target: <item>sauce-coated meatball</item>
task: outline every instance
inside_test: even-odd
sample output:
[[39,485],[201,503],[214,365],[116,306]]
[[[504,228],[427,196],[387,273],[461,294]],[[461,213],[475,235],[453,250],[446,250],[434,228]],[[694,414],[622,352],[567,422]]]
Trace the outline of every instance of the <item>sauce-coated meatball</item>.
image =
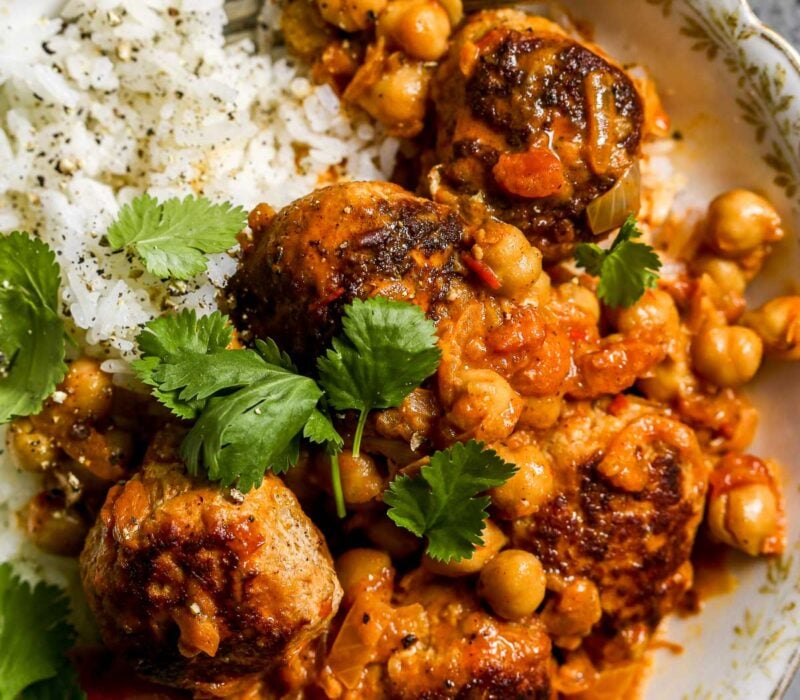
[[439,68],[432,85],[432,97],[437,109],[437,161],[441,164],[430,173],[430,188],[436,200],[456,203],[464,211],[486,212],[521,229],[549,262],[568,256],[577,241],[593,237],[584,218],[587,204],[610,189],[636,161],[642,134],[643,110],[641,99],[628,75],[591,46],[576,41],[555,24],[511,9],[483,11],[471,17],[454,37],[449,55]]
[[268,474],[260,487],[242,495],[186,475],[179,463],[149,461],[144,470],[124,484],[113,487],[80,557],[84,588],[107,647],[122,655],[142,675],[168,685],[198,690],[254,673],[264,672],[325,630],[339,606],[342,594],[323,536],[302,511],[293,493],[277,478]]
[[446,296],[455,275],[454,254],[464,235],[462,219],[449,208],[412,195],[397,185],[380,182],[357,182],[329,186],[290,204],[273,217],[250,217],[256,244],[245,253],[243,264],[228,288],[236,304],[233,314],[240,328],[250,328],[257,337],[273,336],[280,345],[299,357],[319,355],[334,332],[344,305],[354,299],[379,295],[414,302],[426,310]]

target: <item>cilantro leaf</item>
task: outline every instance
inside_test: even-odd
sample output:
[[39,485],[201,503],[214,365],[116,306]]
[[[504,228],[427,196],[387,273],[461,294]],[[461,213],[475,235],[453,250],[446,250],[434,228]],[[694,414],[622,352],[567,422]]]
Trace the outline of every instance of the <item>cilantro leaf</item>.
[[153,388],[153,395],[177,416],[186,419],[195,418],[202,406],[201,402],[181,399],[176,389],[167,389],[162,385],[164,368],[176,358],[184,359],[224,350],[231,341],[232,333],[227,316],[217,312],[198,319],[194,311],[184,310],[177,314],[159,317],[148,323],[136,339],[142,358],[133,362],[133,368],[140,380]]
[[75,641],[75,631],[68,622],[69,604],[64,592],[56,587],[40,583],[33,587],[14,574],[10,563],[0,564],[0,668],[0,700],[15,700],[21,693],[23,698],[81,698],[86,697],[78,687],[76,675],[65,655]]
[[[283,473],[296,462],[299,455],[299,437],[323,393],[313,380],[266,364],[261,379],[228,395],[212,397],[182,444],[181,453],[191,474],[197,474],[201,463],[205,466],[209,478],[228,486],[235,484],[244,492],[260,484],[266,467],[277,473]],[[239,355],[245,351],[230,351]]]
[[[217,312],[198,320],[193,312],[185,311],[174,316],[162,317],[151,322],[139,336],[139,348],[144,357],[133,364],[140,378],[154,388],[154,395],[178,416],[198,420],[184,440],[181,451],[191,474],[198,474],[203,468],[209,479],[247,491],[260,483],[267,468],[280,474],[297,462],[301,435],[323,394],[314,380],[297,374],[291,361],[272,341],[258,342],[256,350],[245,349],[225,350],[232,336],[227,317]],[[315,416],[310,429],[316,437],[324,428]],[[325,439],[334,439],[329,431]]]
[[358,410],[360,414],[353,445],[353,453],[357,457],[367,415],[371,409],[398,406],[405,397],[425,379],[436,371],[441,357],[434,325],[417,306],[409,303],[393,301],[378,296],[366,301],[356,300],[345,308],[343,320],[343,335],[334,338],[331,349],[317,361],[321,384],[327,393],[330,404],[337,410]]
[[268,338],[265,340],[256,340],[255,344],[258,352],[264,360],[266,362],[293,372],[297,372],[297,367],[291,359],[288,354],[280,350],[273,339]]
[[209,315],[198,318],[194,310],[184,310],[176,314],[159,317],[149,322],[137,338],[139,348],[143,355],[149,355],[161,358],[186,353],[205,353],[225,349],[232,340],[232,331],[228,317],[217,311]]
[[402,476],[393,480],[384,495],[384,500],[390,507],[387,515],[399,526],[409,530],[419,537],[428,537],[427,552],[432,558],[447,562],[471,557],[475,545],[484,544],[481,535],[484,528],[490,497],[478,495],[489,489],[504,484],[516,471],[516,467],[503,461],[495,451],[484,449],[483,443],[471,441],[465,443],[456,443],[447,449],[433,454],[428,465],[422,467],[419,476]]
[[14,417],[31,415],[40,411],[43,402],[53,391],[66,374],[64,324],[58,314],[58,293],[61,277],[55,254],[45,243],[19,231],[0,237],[0,423],[7,422]]
[[224,252],[235,245],[237,235],[246,225],[246,211],[229,203],[213,204],[207,198],[187,196],[184,200],[173,198],[161,203],[146,193],[122,208],[117,219],[108,230],[107,239],[114,250],[126,250],[134,252],[140,257],[148,271],[161,278],[190,279],[207,268],[206,254]]
[[37,682],[25,689],[20,696],[20,700],[86,700],[87,694],[80,688],[77,670],[70,664],[66,664],[59,673],[58,676]]
[[629,216],[623,225],[609,249],[604,250],[594,243],[582,243],[576,248],[575,255],[577,266],[586,270],[590,275],[599,276],[598,297],[611,307],[629,307],[641,297],[647,288],[655,287],[659,269],[663,265],[652,246],[632,240],[642,235],[633,216]]
[[329,451],[340,452],[344,445],[343,439],[334,426],[329,416],[317,408],[315,408],[305,425],[303,431],[303,436],[311,442],[325,446]]
[[184,357],[174,356],[169,358],[154,371],[152,376],[157,383],[160,391],[176,397],[179,403],[187,403],[202,409],[207,399],[222,392],[228,393],[264,379],[266,371],[289,372],[282,368],[267,364],[255,350],[223,350],[203,355],[187,353]]

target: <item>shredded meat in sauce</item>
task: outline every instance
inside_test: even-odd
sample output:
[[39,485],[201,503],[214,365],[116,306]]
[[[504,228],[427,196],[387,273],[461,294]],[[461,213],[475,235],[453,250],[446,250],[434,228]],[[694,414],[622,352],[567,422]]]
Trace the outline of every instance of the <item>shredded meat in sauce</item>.
[[[49,402],[40,415],[14,422],[9,439],[21,467],[45,474],[45,489],[23,513],[30,536],[43,550],[80,557],[84,586],[107,648],[144,677],[200,697],[370,699],[603,697],[610,687],[629,697],[635,692],[644,655],[662,618],[693,599],[692,551],[699,527],[721,542],[755,556],[780,553],[785,540],[783,504],[776,465],[747,453],[757,416],[739,388],[753,377],[763,353],[797,360],[799,298],[780,297],[746,312],[743,292],[784,230],[772,205],[754,193],[737,189],[715,198],[688,251],[674,252],[676,271],[627,309],[608,309],[598,300],[596,280],[564,264],[577,242],[593,239],[585,209],[626,174],[664,116],[652,86],[632,76],[596,47],[546,20],[510,10],[485,11],[462,22],[459,4],[411,0],[291,1],[282,16],[287,43],[349,100],[402,136],[417,136],[430,116],[433,138],[420,137],[418,193],[384,182],[336,184],[316,191],[277,212],[264,203],[251,213],[239,269],[225,295],[241,342],[269,336],[304,366],[329,345],[347,302],[378,296],[415,303],[435,322],[443,359],[436,374],[395,408],[371,413],[359,458],[352,453],[353,418],[338,421],[347,443],[341,458],[349,517],[335,521],[326,503],[328,457],[307,452],[283,480],[271,475],[246,496],[187,475],[174,448],[183,430],[158,407],[116,387],[91,358],[74,361],[60,390],[67,399]],[[416,469],[433,451],[468,439],[479,439],[519,469],[507,483],[493,490],[483,543],[468,560],[444,565],[421,554],[421,542],[388,521],[381,495],[392,476]],[[514,580],[522,570],[536,585],[521,590]]]

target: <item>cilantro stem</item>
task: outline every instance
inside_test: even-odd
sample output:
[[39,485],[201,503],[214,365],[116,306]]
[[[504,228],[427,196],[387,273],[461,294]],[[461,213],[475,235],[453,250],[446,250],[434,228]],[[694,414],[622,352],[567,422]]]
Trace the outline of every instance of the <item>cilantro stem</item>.
[[333,454],[330,456],[331,468],[331,478],[333,491],[336,507],[336,511],[339,518],[344,518],[346,514],[341,477],[340,467],[338,454]]
[[368,409],[362,409],[358,421],[354,438],[352,451],[353,457],[358,458],[360,453],[360,447],[366,421],[369,411]]

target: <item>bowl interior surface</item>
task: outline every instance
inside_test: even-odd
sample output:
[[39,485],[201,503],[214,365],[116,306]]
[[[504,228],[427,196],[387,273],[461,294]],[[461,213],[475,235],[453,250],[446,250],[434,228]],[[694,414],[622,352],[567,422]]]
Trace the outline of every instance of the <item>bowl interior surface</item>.
[[[779,208],[789,232],[747,294],[752,305],[778,294],[800,293],[798,234],[800,230],[800,64],[788,46],[758,23],[754,15],[739,0],[604,0],[568,0],[564,4],[579,18],[592,24],[597,42],[622,62],[644,64],[655,78],[673,127],[684,135],[673,153],[677,171],[686,177],[686,186],[675,201],[678,210],[704,206],[716,193],[739,185],[764,193]],[[670,619],[663,638],[682,645],[682,654],[665,650],[656,652],[645,697],[649,700],[748,698],[758,700],[781,696],[800,651],[800,459],[800,430],[797,423],[800,387],[800,365],[768,361],[749,392],[760,412],[759,431],[752,452],[776,460],[782,466],[788,519],[788,547],[784,557],[770,561],[731,556],[736,585],[734,591],[708,599],[700,616]]]

